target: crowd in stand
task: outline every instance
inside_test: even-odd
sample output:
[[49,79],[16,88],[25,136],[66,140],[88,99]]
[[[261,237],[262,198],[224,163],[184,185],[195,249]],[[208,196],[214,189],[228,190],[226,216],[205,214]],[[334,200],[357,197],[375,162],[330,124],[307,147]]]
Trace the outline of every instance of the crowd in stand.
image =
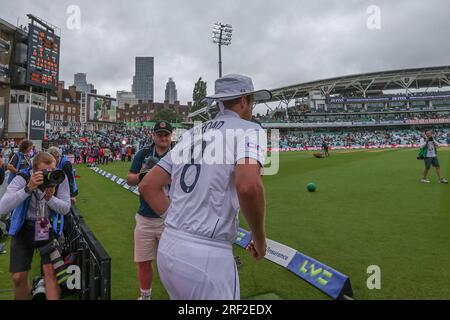
[[[84,133],[74,132],[64,134],[49,132],[49,142],[60,147],[65,154],[73,154],[76,163],[107,163],[114,160],[130,161],[138,150],[151,143],[151,135],[149,129],[136,128],[111,131],[106,133],[90,131]],[[281,135],[280,145],[285,147],[298,148],[305,148],[320,147],[325,140],[332,147],[363,146],[398,145],[404,145],[419,144],[423,136],[423,130],[403,129],[397,129],[355,128],[343,128],[338,130],[290,131]],[[445,144],[450,143],[450,129],[446,128],[434,129],[434,134],[438,143]]]
[[[131,161],[138,150],[151,143],[151,129],[144,128],[122,129],[117,128],[116,130],[106,131],[86,131],[76,130],[65,132],[47,131],[46,141],[48,146],[56,146],[60,148],[63,155],[73,155],[75,164],[107,164],[114,160]],[[366,146],[395,145],[404,145],[419,144],[423,136],[422,130],[404,129],[395,129],[357,128],[353,127],[344,129],[321,129],[307,131],[293,130],[281,134],[280,146],[292,148],[316,148],[321,146],[325,140],[331,147]],[[0,145],[1,156],[6,164],[19,147],[13,140],[1,140]],[[450,129],[444,127],[433,131],[437,142],[443,144],[450,144]],[[29,157],[37,153],[34,146]]]
[[130,161],[135,153],[141,148],[151,143],[151,129],[144,128],[124,129],[117,128],[117,129],[108,131],[74,130],[67,132],[48,131],[46,139],[50,145],[58,146],[62,151],[63,154],[73,154],[75,163],[96,164],[107,164],[114,160]]
[[307,115],[296,113],[290,113],[289,117],[287,117],[285,112],[280,111],[273,114],[272,116],[268,115],[264,116],[260,115],[253,117],[258,121],[263,123],[286,122],[314,123],[355,122],[371,122],[376,123],[390,121],[402,121],[413,120],[436,119],[450,119],[450,112],[431,112],[409,113],[397,113],[385,114],[387,113],[373,114],[350,115],[342,113],[342,115],[316,116],[312,114]]
[[[393,145],[404,145],[419,144],[423,138],[423,130],[402,129],[386,130],[370,130],[366,128],[361,130],[352,129],[351,131],[347,130],[329,131],[325,132],[309,131],[291,131],[281,135],[280,144],[281,147],[299,148],[314,148],[321,147],[324,141],[332,147],[347,147]],[[441,144],[450,144],[450,128],[440,129],[433,130],[436,141]]]

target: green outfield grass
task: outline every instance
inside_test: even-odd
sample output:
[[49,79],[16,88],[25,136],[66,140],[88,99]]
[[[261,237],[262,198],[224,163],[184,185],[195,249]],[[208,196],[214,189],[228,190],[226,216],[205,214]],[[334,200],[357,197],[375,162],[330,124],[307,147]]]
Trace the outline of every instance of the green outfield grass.
[[[450,257],[448,253],[450,245],[450,185],[439,185],[433,170],[430,175],[433,184],[424,185],[419,182],[424,164],[416,160],[417,150],[381,150],[333,153],[328,159],[315,159],[311,153],[286,153],[281,155],[280,171],[277,175],[264,177],[267,202],[267,237],[296,249],[350,276],[356,299],[450,299]],[[137,299],[139,291],[133,256],[134,215],[138,207],[137,196],[83,166],[77,166],[80,194],[77,205],[89,226],[112,257],[112,299]],[[259,297],[290,299],[328,299],[325,295],[285,269],[266,260],[255,263],[242,248],[235,247],[235,254],[241,257],[244,266],[240,269],[241,295],[243,299]],[[381,269],[381,290],[368,290],[366,284],[368,276],[367,267],[371,265],[378,265]],[[0,254],[0,289],[11,288],[11,282],[7,273],[8,257]],[[119,162],[102,168],[121,177],[125,177],[131,163]],[[445,177],[450,177],[450,151],[441,150],[439,157]],[[157,277],[153,287],[153,299],[168,299],[167,294]],[[316,193],[310,193],[305,189],[308,182],[315,182],[319,188]],[[12,297],[11,293],[0,293],[0,298],[7,299]],[[241,227],[248,228],[241,216]]]

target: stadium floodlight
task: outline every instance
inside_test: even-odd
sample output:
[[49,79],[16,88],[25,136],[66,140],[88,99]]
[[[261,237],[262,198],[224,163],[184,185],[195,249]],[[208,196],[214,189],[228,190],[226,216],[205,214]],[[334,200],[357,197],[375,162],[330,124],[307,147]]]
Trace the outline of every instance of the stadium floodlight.
[[231,44],[232,36],[232,26],[228,24],[223,24],[219,22],[217,22],[213,24],[212,31],[212,41],[214,44],[218,44],[219,52],[219,77],[222,77],[222,67],[221,46],[224,46],[222,45],[228,46]]

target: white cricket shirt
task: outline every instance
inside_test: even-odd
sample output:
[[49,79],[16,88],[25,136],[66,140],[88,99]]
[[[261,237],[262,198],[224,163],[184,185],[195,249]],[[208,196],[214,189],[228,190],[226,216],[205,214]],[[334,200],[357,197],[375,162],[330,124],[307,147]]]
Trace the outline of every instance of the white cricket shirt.
[[237,234],[239,205],[235,181],[235,165],[238,160],[245,158],[251,158],[257,160],[263,167],[265,162],[265,154],[267,147],[267,134],[259,124],[241,119],[237,113],[225,109],[224,114],[220,114],[214,119],[204,123],[189,130],[181,137],[179,143],[157,164],[171,176],[171,185],[169,194],[171,201],[170,206],[166,213],[165,226],[201,237],[222,241],[234,242]]

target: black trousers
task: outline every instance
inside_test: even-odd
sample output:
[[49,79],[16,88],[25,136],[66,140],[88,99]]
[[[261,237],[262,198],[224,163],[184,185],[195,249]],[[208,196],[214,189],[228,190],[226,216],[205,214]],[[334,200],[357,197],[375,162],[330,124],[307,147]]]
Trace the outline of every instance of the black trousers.
[[[34,239],[35,233],[35,222],[33,221],[26,220],[18,233],[11,238],[10,261],[10,266],[9,271],[13,273],[29,271],[31,268],[32,261],[35,250],[51,242],[54,238],[54,233],[51,229],[49,235],[49,240],[36,242]],[[41,255],[41,265],[52,263],[48,254],[46,255]]]

